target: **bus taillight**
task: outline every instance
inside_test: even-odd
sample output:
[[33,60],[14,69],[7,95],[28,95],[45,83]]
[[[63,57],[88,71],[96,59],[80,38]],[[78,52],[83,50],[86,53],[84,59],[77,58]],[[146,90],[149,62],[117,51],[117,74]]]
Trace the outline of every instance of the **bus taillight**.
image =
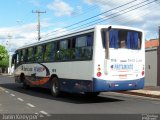
[[144,76],[144,71],[142,71],[142,76]]
[[99,78],[102,74],[101,71],[100,64],[98,64],[97,75]]
[[97,76],[99,77],[103,74],[101,72],[97,72]]
[[143,64],[143,69],[141,74],[142,74],[143,77],[145,73],[144,70],[144,66]]

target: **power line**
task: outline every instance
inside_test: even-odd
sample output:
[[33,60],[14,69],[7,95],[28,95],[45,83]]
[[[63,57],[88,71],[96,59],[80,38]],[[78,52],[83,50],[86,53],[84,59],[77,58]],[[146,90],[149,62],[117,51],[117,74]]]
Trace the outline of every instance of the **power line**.
[[[146,0],[146,1],[139,3],[133,6],[128,7],[128,8],[122,10],[119,12],[111,14],[108,16],[102,17],[104,18],[108,17],[110,18],[108,18],[104,20],[98,19],[88,23],[81,25],[77,27],[72,28],[72,30],[73,30],[80,27],[80,28],[84,26],[87,27],[89,27],[95,24],[103,22],[109,19],[117,17],[121,15],[132,11],[145,6],[154,2],[158,0],[155,0],[151,2],[149,2],[145,4],[142,3],[144,3],[149,0]],[[133,8],[131,7],[136,7],[132,9],[129,8]],[[124,13],[119,13],[122,12]],[[131,10],[128,10],[129,9],[130,9]],[[128,11],[126,11],[127,9]],[[109,17],[110,15],[111,17]],[[144,5],[141,5],[142,4]],[[140,5],[142,6],[139,6]],[[116,14],[118,15],[115,15]],[[89,26],[86,26],[87,25]]]
[[[114,16],[111,16],[115,14],[115,13],[108,15],[112,17],[102,20],[100,19],[90,22],[91,23],[96,22],[96,23],[89,25],[87,27],[91,26],[95,24],[100,23],[109,19],[117,17],[124,14],[132,11],[145,6],[154,2],[158,0],[154,0],[154,1],[144,4],[145,5],[138,6],[139,5],[142,3],[138,4],[137,5],[138,7],[132,9],[125,12],[119,14],[117,11],[118,14]],[[87,24],[84,24],[80,26],[73,28],[73,29],[84,26],[90,23],[86,23]],[[121,11],[120,12],[127,10],[128,8],[126,9],[124,9]],[[130,8],[133,7],[137,6],[135,4],[135,6],[128,7]],[[104,16],[106,17],[102,17],[105,18],[109,16]],[[142,2],[143,3],[146,1]],[[100,21],[98,22],[95,21]],[[148,1],[149,0],[147,0],[147,1]]]
[[[84,13],[79,13],[79,11],[75,11],[73,17],[72,15],[72,19],[75,18],[77,18],[81,16],[85,15],[92,12],[89,11],[92,11],[93,13],[93,10],[97,10],[96,7],[97,9],[97,5],[94,5],[94,6],[87,8],[82,12]],[[98,3],[99,1],[103,2],[103,5],[105,5],[109,3],[110,2],[112,2],[109,0],[99,0]],[[58,22],[64,21],[64,18],[58,18],[53,21],[56,22],[54,21]],[[67,20],[71,20],[69,19],[65,19],[65,23]],[[113,3],[114,0],[112,0]]]
[[[114,8],[101,13],[91,17],[83,20],[75,23],[67,26],[62,29],[65,29],[71,27],[84,22],[97,17],[104,14],[112,11],[119,8],[123,7],[132,3],[138,0],[134,0],[132,1],[127,3]],[[57,32],[59,30],[56,30],[51,32],[47,34],[46,35],[46,36],[54,32]],[[44,35],[44,37],[45,37],[45,36]]]
[[[127,24],[132,22],[134,19],[130,20],[132,19],[128,20],[125,20],[125,17],[124,17],[121,19],[118,18],[118,20],[115,20],[123,24]],[[144,12],[139,11],[136,15],[141,15],[141,18],[143,16],[144,17],[150,13],[151,12],[144,13]],[[152,7],[147,6],[146,9],[149,8],[150,8],[150,12],[151,10],[152,9],[156,10],[155,9],[155,8],[159,8],[159,5],[157,4],[154,6],[150,6]],[[131,16],[136,16],[134,15],[136,14],[132,14]],[[116,17],[116,19],[117,19],[117,18]]]

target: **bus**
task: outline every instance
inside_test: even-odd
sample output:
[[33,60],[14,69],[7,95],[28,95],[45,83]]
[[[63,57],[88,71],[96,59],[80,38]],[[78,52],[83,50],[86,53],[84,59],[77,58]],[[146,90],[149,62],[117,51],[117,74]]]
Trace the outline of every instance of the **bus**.
[[25,88],[34,87],[40,87],[52,89],[51,90],[52,95],[56,97],[60,95],[61,92],[78,93],[82,93],[87,95],[96,96],[101,92],[114,91],[129,90],[142,89],[144,86],[145,68],[145,55],[144,38],[144,34],[143,30],[131,27],[114,25],[95,25],[95,27],[79,31],[53,38],[48,39],[32,44],[24,46],[16,50],[13,56],[13,62],[15,66],[14,74],[16,83],[21,83]]

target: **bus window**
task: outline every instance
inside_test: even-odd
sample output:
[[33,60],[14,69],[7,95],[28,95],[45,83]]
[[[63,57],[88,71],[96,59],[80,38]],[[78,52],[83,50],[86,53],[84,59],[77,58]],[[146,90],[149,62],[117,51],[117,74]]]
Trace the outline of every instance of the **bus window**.
[[27,57],[28,62],[33,62],[34,58],[33,60],[34,57],[33,56],[34,51],[33,53],[33,48],[28,48],[28,57],[27,55],[28,59]]
[[109,37],[109,41],[110,45],[109,43],[110,48],[117,48],[115,49],[120,48],[135,49],[140,49],[141,47],[141,35],[142,33],[140,32],[127,30],[119,29],[112,29],[111,31],[110,29]]
[[16,65],[19,65],[20,63],[21,58],[20,57],[20,50],[18,51],[16,51],[16,56],[15,61]]
[[58,52],[58,56],[59,60],[69,60],[70,59],[69,46],[69,40],[64,40],[60,41],[60,47]]
[[21,51],[19,50],[18,49],[17,54],[16,63],[19,64],[20,64],[21,60]]
[[22,51],[21,58],[21,62],[26,62],[27,59],[26,56],[27,58],[26,53],[26,49],[23,49]]
[[20,52],[20,62],[23,62],[23,57],[22,50],[18,51]]
[[53,58],[54,51],[52,51],[53,45],[53,43],[49,43],[45,45],[44,58],[45,63],[46,62],[51,61],[55,60],[53,59],[54,57]]
[[60,50],[64,49],[68,49],[68,41],[66,40],[62,40],[64,41],[60,41]]
[[81,36],[83,37],[78,37],[76,40],[76,47],[79,48],[79,47],[83,47],[87,46],[87,43],[86,39],[87,41],[86,36]]
[[92,35],[86,35],[84,36],[78,37],[76,40],[76,45],[75,43],[76,51],[76,59],[91,59],[92,55],[92,49],[93,43],[93,39]]
[[43,60],[43,49],[42,45],[38,45],[40,46],[36,46],[35,48],[35,52],[34,59],[35,57],[35,62],[42,62]]

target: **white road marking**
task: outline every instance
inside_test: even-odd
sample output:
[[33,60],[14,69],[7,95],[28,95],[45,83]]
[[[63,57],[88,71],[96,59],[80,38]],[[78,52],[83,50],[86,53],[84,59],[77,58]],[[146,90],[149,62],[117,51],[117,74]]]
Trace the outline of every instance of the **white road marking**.
[[9,94],[14,97],[16,95],[13,94]]
[[0,90],[4,91],[5,89],[1,87],[0,86]]
[[9,93],[9,91],[4,91],[7,93]]
[[30,103],[27,103],[27,105],[31,107],[36,107]]
[[25,101],[21,98],[18,98],[16,99],[22,102]]
[[41,111],[39,112],[45,115],[50,116],[47,112],[43,111]]

